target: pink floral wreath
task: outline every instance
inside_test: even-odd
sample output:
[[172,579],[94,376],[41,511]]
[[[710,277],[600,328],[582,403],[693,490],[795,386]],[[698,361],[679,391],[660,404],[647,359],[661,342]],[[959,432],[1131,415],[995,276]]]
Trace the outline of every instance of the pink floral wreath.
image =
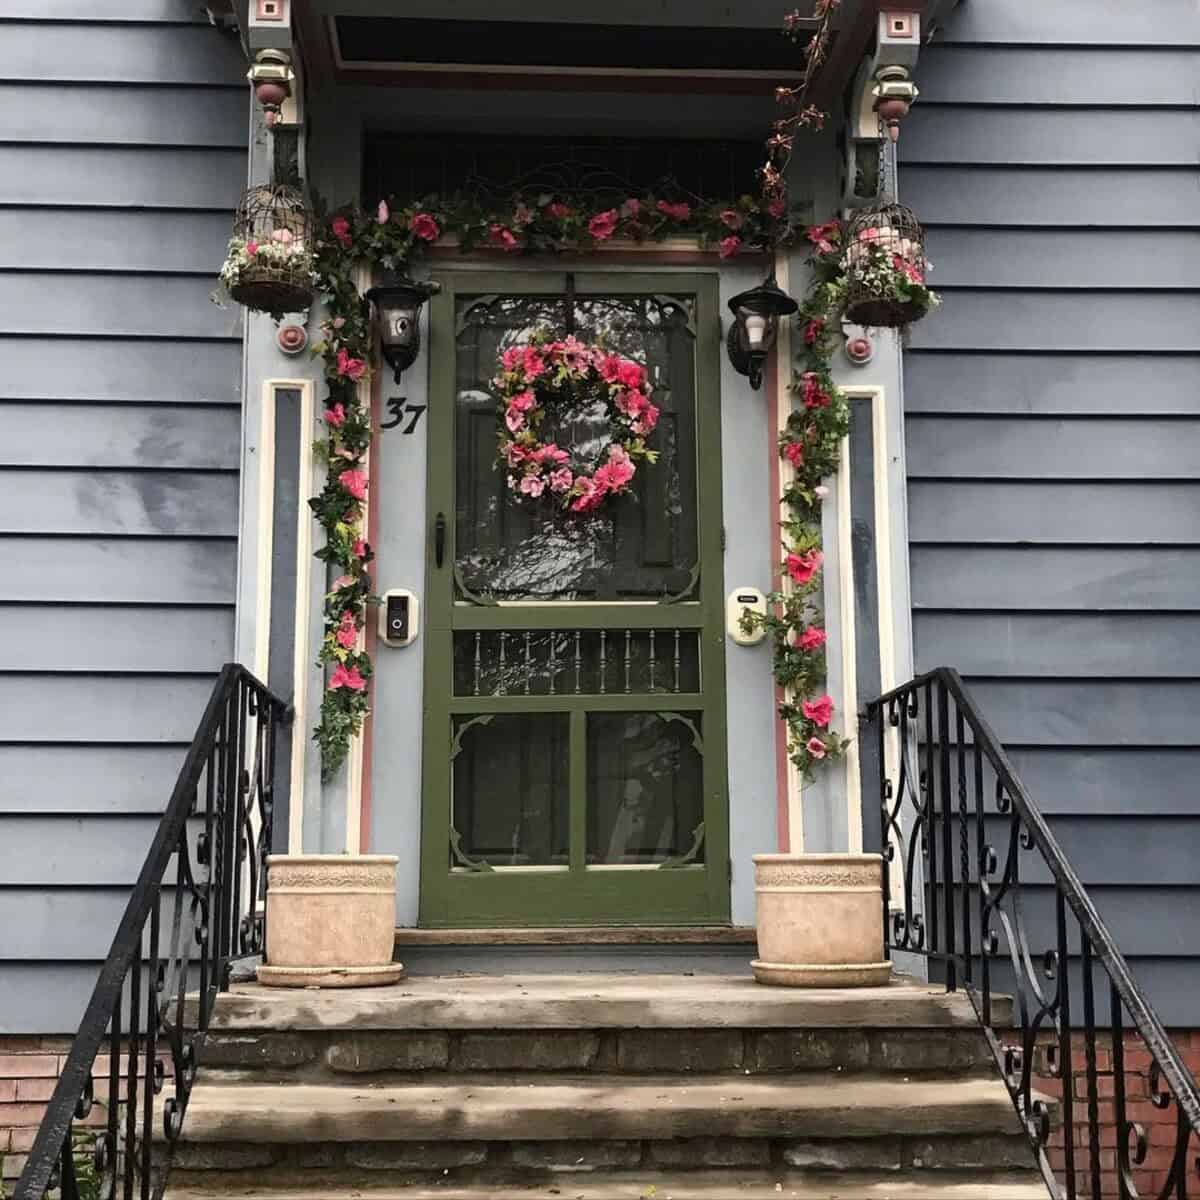
[[[559,341],[532,340],[511,346],[500,355],[500,371],[492,382],[499,395],[498,463],[507,470],[507,486],[519,502],[531,502],[550,497],[575,514],[596,511],[608,496],[627,492],[640,460],[653,464],[659,456],[644,442],[656,427],[660,413],[645,391],[647,375],[643,364],[570,337]],[[574,461],[569,451],[537,437],[549,404],[568,399],[577,400],[581,393],[589,393],[605,404],[613,437],[593,465]]]

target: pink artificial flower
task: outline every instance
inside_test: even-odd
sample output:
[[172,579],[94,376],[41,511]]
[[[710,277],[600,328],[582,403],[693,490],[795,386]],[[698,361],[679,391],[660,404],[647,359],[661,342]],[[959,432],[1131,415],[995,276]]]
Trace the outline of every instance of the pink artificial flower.
[[507,251],[513,251],[519,247],[519,241],[510,229],[497,223],[489,225],[489,240],[492,245],[502,248]]
[[527,206],[523,204],[518,204],[515,208],[512,221],[513,226],[517,228],[523,228],[533,222],[535,218],[535,213]]
[[505,423],[510,432],[515,434],[521,431],[525,426],[525,419],[523,414],[520,410],[516,409],[510,404],[506,409],[505,414]]
[[893,267],[897,270],[903,272],[909,281],[920,284],[924,284],[924,273],[917,264],[897,254],[893,254],[892,259]]
[[357,558],[364,559],[368,556],[369,548],[367,542],[362,538],[356,538],[352,545],[352,554]]
[[827,748],[824,742],[820,738],[813,736],[806,744],[806,749],[811,757],[819,760],[824,758],[827,753]]
[[271,233],[271,240],[280,244],[285,245],[289,244],[293,239],[292,231],[286,228],[274,229]]
[[521,478],[518,490],[524,495],[535,497],[539,497],[542,493],[546,485],[545,481],[540,475],[526,475]]
[[672,220],[680,222],[687,222],[691,216],[690,205],[684,202],[674,203],[663,200],[659,200],[656,205],[657,210]]
[[605,492],[604,488],[599,486],[586,476],[580,475],[575,480],[573,486],[577,493],[577,497],[571,506],[572,512],[583,513],[595,510],[603,500]]
[[793,467],[798,467],[802,465],[804,458],[802,442],[788,442],[784,448],[784,456]]
[[732,230],[739,230],[744,224],[744,216],[735,209],[726,209],[719,214],[720,221],[728,228]]
[[533,453],[532,457],[540,464],[544,465],[548,464],[558,467],[567,462],[570,456],[568,452],[560,448],[554,443],[549,443]]
[[641,205],[640,200],[631,196],[621,204],[619,211],[621,217],[627,219],[635,217],[639,214]]
[[358,630],[354,615],[351,611],[345,610],[335,635],[336,642],[345,649],[350,649],[355,646],[358,636]]
[[366,681],[356,666],[347,669],[344,665],[339,664],[330,680],[327,688],[331,691],[346,688],[355,691],[363,691],[366,686]]
[[331,323],[333,330],[339,330],[344,327],[346,320],[343,316],[334,317]]
[[737,254],[741,247],[742,243],[741,239],[734,234],[720,240],[718,244],[719,254],[720,258],[725,259],[733,256]]
[[645,368],[635,361],[627,359],[621,359],[617,367],[617,379],[624,387],[635,390],[641,389],[646,380],[646,373]]
[[510,398],[508,405],[509,407],[521,413],[527,412],[536,405],[536,398],[533,392],[527,389]]
[[559,201],[555,201],[546,206],[546,212],[553,218],[559,220],[564,220],[573,215],[574,211],[571,207]]
[[586,369],[590,362],[590,353],[587,347],[574,336],[568,336],[562,343],[553,343],[569,370],[580,372]]
[[657,425],[660,413],[659,408],[648,401],[646,406],[636,421],[634,421],[631,427],[638,436],[645,436],[651,433]]
[[515,371],[523,366],[526,347],[515,345],[506,349],[501,356],[502,367],[507,371]]
[[822,501],[828,497],[830,493],[830,489],[824,485],[818,485],[813,490],[813,494],[817,499]]
[[503,452],[507,466],[513,468],[520,466],[527,456],[527,452],[521,447],[514,442],[509,441],[503,444]]
[[346,417],[345,409],[343,404],[339,402],[333,405],[331,408],[324,411],[323,418],[326,424],[338,429],[344,424]]
[[347,469],[339,474],[338,481],[351,495],[355,499],[360,501],[365,500],[368,486],[368,480],[366,475],[363,471],[356,469]]
[[823,555],[821,551],[813,549],[802,554],[788,553],[786,560],[786,569],[791,579],[797,584],[802,586],[808,584],[820,568],[823,562]]
[[593,239],[600,241],[610,238],[615,230],[618,222],[618,214],[616,209],[609,209],[592,217],[588,224],[588,230]]
[[811,652],[821,648],[827,642],[827,635],[825,629],[815,626],[808,626],[795,640],[794,645],[804,651]]
[[839,239],[841,234],[841,227],[838,221],[834,220],[820,225],[809,226],[806,230],[806,237],[814,246],[819,253],[826,254],[834,252],[836,248],[834,239]]
[[878,242],[880,235],[880,230],[876,227],[869,227],[859,231],[858,240],[861,242]]
[[352,237],[350,231],[350,222],[345,216],[340,215],[333,218],[330,224],[331,230],[335,237],[344,248],[349,248],[352,243]]
[[339,376],[346,377],[356,382],[362,378],[366,370],[366,364],[364,360],[353,357],[343,348],[338,350],[336,370]]
[[804,716],[820,728],[825,728],[829,725],[834,707],[832,698],[828,695],[824,695],[812,701],[804,700],[801,706]]
[[777,220],[782,218],[786,214],[787,208],[786,201],[781,198],[777,198],[770,201],[767,206],[767,212],[772,218]]
[[619,382],[622,364],[625,360],[614,354],[606,354],[601,357],[597,363],[597,368],[603,380],[609,383]]
[[330,588],[330,592],[335,592],[345,587],[349,587],[354,585],[356,581],[354,577],[350,575],[342,575],[333,581]]
[[813,345],[820,337],[824,329],[825,323],[822,318],[813,318],[804,325],[803,336],[806,345]]
[[546,364],[542,355],[535,346],[529,345],[525,347],[523,358],[523,367],[525,375],[528,379],[535,379],[545,371]]
[[377,207],[376,220],[378,224],[383,225],[387,224],[390,219],[390,211],[385,199],[381,199]]
[[259,247],[257,242],[253,241],[246,242],[245,250],[248,255],[253,256],[257,254]]
[[414,215],[410,223],[410,229],[414,236],[422,240],[431,242],[435,241],[440,237],[441,231],[436,219],[430,214],[426,212],[420,212]]
[[828,407],[832,401],[830,395],[823,390],[819,376],[814,372],[808,371],[801,374],[803,403],[807,409],[814,409]]
[[569,491],[574,482],[570,466],[563,466],[552,472],[549,476],[549,485],[552,491],[559,494]]
[[607,467],[600,470],[608,469],[611,482],[610,487],[614,490],[626,486],[633,478],[636,468],[625,450],[620,446],[615,444],[609,447],[608,456],[609,462]]

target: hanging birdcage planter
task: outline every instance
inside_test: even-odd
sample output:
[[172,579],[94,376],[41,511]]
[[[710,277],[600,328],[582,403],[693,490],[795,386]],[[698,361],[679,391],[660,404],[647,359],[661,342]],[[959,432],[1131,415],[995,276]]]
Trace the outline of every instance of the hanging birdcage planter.
[[851,324],[895,328],[907,326],[923,317],[941,301],[926,283],[929,266],[925,254],[923,229],[912,210],[898,203],[859,210],[847,226],[843,264],[845,285],[844,319]]
[[300,189],[285,185],[261,185],[247,190],[238,207],[226,259],[220,274],[221,281],[234,300],[250,309],[278,317],[284,313],[304,310],[312,304],[314,296],[314,255],[311,212]]

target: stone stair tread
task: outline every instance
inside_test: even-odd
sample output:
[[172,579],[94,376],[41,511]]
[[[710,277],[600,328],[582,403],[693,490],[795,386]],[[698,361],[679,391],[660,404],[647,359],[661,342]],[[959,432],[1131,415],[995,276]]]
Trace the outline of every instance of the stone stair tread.
[[372,1086],[340,1084],[212,1084],[194,1089],[182,1135],[185,1142],[313,1143],[317,1142],[462,1140],[473,1141],[664,1139],[694,1136],[831,1138],[939,1134],[1014,1134],[1019,1128],[1008,1094],[999,1079],[960,1079],[835,1074],[813,1076],[559,1076],[535,1083],[491,1076],[467,1076],[431,1083]]
[[1026,1174],[982,1174],[978,1172],[940,1172],[911,1175],[900,1172],[816,1174],[712,1171],[669,1173],[629,1172],[597,1172],[586,1176],[558,1176],[526,1185],[489,1182],[424,1184],[361,1188],[326,1184],[288,1188],[255,1187],[239,1188],[217,1177],[210,1183],[168,1187],[165,1200],[217,1200],[218,1196],[247,1200],[648,1200],[906,1200],[1048,1200],[1048,1191],[1038,1176]]
[[[977,1027],[977,1019],[967,995],[897,976],[888,986],[847,990],[829,989],[799,990],[763,987],[748,976],[712,974],[676,975],[585,974],[567,975],[417,976],[387,987],[319,992],[241,984],[218,998],[213,1024],[215,1030],[466,1029],[759,1028],[920,1028]],[[1006,1000],[994,998],[994,1016],[1006,1021]]]

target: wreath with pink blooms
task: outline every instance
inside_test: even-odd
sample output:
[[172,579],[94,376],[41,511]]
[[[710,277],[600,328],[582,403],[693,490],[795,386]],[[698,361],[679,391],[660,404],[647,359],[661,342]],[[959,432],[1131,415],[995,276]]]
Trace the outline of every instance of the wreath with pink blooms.
[[[658,422],[659,412],[647,393],[647,369],[639,362],[569,336],[561,341],[536,338],[507,347],[499,357],[499,371],[492,381],[498,396],[498,464],[506,473],[507,487],[518,504],[553,503],[576,515],[597,511],[610,497],[628,493],[639,463],[654,464],[659,454],[646,445]],[[585,462],[578,453],[539,436],[549,413],[555,406],[578,408],[596,401],[604,406],[612,437],[595,458]]]

